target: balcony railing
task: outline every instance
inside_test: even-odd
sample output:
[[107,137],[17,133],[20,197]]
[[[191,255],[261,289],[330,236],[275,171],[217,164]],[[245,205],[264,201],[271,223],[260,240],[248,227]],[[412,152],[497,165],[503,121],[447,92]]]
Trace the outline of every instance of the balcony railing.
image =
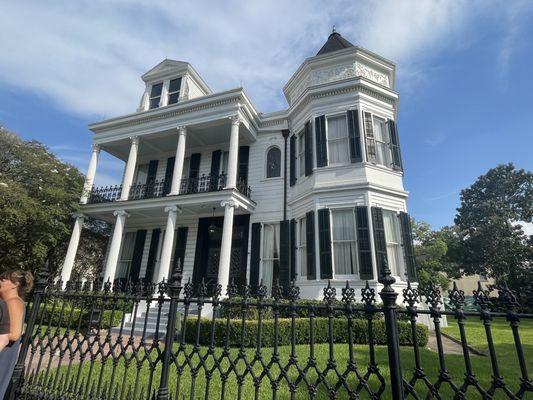
[[[226,174],[212,175],[203,175],[193,178],[182,178],[180,185],[180,195],[220,191],[226,186]],[[128,200],[136,200],[162,197],[170,193],[171,183],[164,180],[156,180],[151,182],[134,184],[130,188]],[[114,185],[116,186],[93,187],[88,198],[88,203],[93,204],[117,201],[120,197],[122,192],[122,185]],[[239,180],[237,184],[237,189],[244,195],[249,198],[251,197],[251,189],[244,180]]]

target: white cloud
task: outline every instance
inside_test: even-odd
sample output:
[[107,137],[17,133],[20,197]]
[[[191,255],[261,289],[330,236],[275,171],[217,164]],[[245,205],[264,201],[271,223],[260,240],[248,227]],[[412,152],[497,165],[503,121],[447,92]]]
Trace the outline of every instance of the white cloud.
[[142,92],[141,74],[166,57],[191,62],[215,91],[243,85],[256,105],[265,113],[286,106],[280,89],[304,58],[314,55],[326,39],[333,23],[347,39],[399,62],[400,72],[407,82],[425,82],[420,71],[446,47],[468,45],[474,19],[481,14],[496,14],[498,3],[455,1],[332,1],[325,3],[317,0],[271,1],[261,3],[253,1],[196,1],[192,2],[97,0],[76,2],[58,1],[23,1],[3,3],[0,13],[0,83],[15,88],[21,87],[46,96],[61,109],[96,119],[135,111]]

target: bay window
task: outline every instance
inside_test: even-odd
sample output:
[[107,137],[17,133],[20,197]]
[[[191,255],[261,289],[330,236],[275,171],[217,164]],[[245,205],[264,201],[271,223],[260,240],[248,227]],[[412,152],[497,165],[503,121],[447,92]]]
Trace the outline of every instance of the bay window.
[[327,132],[328,156],[329,164],[341,164],[350,162],[350,156],[349,149],[350,151],[348,136],[348,129],[346,115],[344,114],[340,116],[327,117]]
[[394,211],[387,210],[383,210],[383,221],[385,233],[385,237],[387,252],[387,259],[392,275],[397,276],[401,276],[401,240],[399,222],[397,215]]
[[333,261],[335,275],[353,275],[358,273],[357,266],[357,248],[355,228],[355,217],[353,209],[345,209],[343,210],[331,210],[332,230],[332,239]]

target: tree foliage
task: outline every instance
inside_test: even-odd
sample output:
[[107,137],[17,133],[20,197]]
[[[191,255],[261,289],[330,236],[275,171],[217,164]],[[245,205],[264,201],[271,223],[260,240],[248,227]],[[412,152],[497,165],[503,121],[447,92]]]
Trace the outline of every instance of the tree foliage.
[[[56,272],[62,263],[72,228],[73,220],[71,215],[79,209],[78,201],[83,185],[84,178],[74,166],[61,162],[43,145],[36,141],[23,141],[16,135],[0,127],[0,202],[0,271],[12,268],[21,268],[36,272],[48,258],[52,272]],[[107,227],[93,221],[88,221],[89,230],[85,236],[95,235],[101,236],[106,234]],[[88,240],[84,237],[81,243],[80,254]]]

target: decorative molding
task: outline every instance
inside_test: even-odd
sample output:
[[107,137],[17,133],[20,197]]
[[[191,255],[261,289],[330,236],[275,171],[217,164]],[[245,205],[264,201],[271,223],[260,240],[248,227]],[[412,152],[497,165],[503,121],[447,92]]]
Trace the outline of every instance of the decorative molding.
[[180,126],[177,127],[177,128],[179,135],[181,135],[186,136],[187,132],[187,127],[184,125]]
[[224,200],[220,203],[222,207],[228,207],[239,208],[239,204],[236,201],[232,200]]
[[385,74],[379,72],[374,69],[367,66],[361,63],[357,62],[355,64],[355,72],[356,76],[361,76],[371,80],[383,86],[390,87],[389,77]]
[[100,150],[100,144],[96,143],[93,143],[91,146],[93,152],[97,152],[97,154]]
[[127,210],[121,209],[117,210],[116,209],[113,213],[114,216],[119,217],[123,217],[121,216],[128,217],[131,215],[125,211]]

